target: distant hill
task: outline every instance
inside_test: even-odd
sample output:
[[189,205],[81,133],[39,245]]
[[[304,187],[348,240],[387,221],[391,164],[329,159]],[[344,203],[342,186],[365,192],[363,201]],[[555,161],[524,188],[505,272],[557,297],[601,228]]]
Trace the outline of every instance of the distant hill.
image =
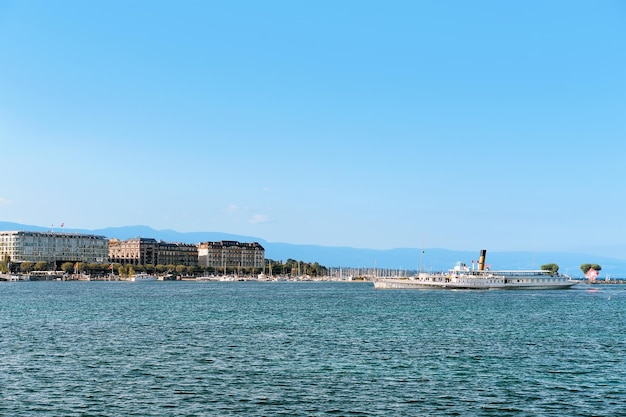
[[[584,263],[596,263],[602,266],[601,279],[607,274],[613,277],[626,277],[626,259],[621,259],[576,253],[546,252],[500,252],[492,251],[488,248],[478,248],[472,251],[455,251],[437,248],[425,248],[423,252],[416,248],[401,248],[385,250],[345,247],[331,247],[315,245],[304,245],[274,242],[268,242],[257,237],[237,235],[218,232],[179,232],[172,230],[156,230],[146,226],[139,225],[91,230],[77,229],[62,229],[66,232],[95,234],[123,240],[134,237],[144,237],[171,242],[194,243],[209,241],[232,240],[243,242],[258,242],[266,249],[266,258],[278,261],[285,261],[290,258],[307,262],[317,262],[327,267],[383,268],[415,271],[421,269],[427,271],[440,271],[450,269],[457,260],[471,265],[472,260],[477,261],[480,249],[487,249],[486,263],[497,269],[538,269],[542,264],[554,263],[558,264],[561,272],[576,277],[583,276],[579,266]],[[50,231],[51,228],[7,222],[0,222],[0,230]],[[54,231],[60,232],[62,228],[55,228]]]

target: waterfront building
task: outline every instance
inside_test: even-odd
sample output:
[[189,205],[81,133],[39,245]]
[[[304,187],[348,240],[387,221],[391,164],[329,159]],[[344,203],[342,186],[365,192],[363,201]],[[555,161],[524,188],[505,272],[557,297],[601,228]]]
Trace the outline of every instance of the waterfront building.
[[173,265],[198,266],[198,247],[194,244],[159,242],[158,251],[158,263],[164,265]]
[[32,262],[47,262],[56,268],[65,262],[101,263],[107,261],[108,251],[108,239],[104,236],[74,233],[43,232],[25,231],[0,231],[0,258],[8,257],[9,261],[13,263]]
[[157,265],[158,261],[158,243],[155,239],[137,237],[122,241],[116,238],[109,239],[109,248],[108,253],[109,261],[113,263],[137,265],[146,265],[148,264]]
[[223,268],[228,268],[232,269],[237,268],[263,268],[265,260],[265,250],[258,242],[248,243],[242,243],[235,241],[224,240],[217,242],[203,242],[198,245],[198,257],[200,266],[207,268],[210,267],[218,269]]
[[114,263],[136,265],[170,265],[168,264],[177,265],[194,266],[198,265],[198,250],[196,245],[181,243],[171,243],[160,241],[150,238],[145,238],[137,237],[121,241],[114,238],[109,240],[109,258],[110,262]]

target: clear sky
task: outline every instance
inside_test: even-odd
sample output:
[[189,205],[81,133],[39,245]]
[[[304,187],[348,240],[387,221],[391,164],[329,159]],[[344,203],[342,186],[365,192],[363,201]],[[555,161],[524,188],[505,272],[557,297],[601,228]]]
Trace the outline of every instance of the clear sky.
[[0,1],[0,220],[34,225],[92,229],[114,226],[145,225],[158,229],[221,232],[257,237],[268,241],[379,249],[433,247],[458,250],[587,251],[626,258],[626,1],[418,1],[112,1]]

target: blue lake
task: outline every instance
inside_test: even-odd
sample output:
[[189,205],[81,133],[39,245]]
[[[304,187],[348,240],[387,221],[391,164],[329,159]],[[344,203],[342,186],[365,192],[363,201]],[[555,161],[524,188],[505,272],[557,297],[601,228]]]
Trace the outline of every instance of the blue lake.
[[286,282],[19,282],[0,284],[0,416],[134,416],[323,415],[404,416],[415,415],[504,416],[626,416],[626,285],[580,285],[571,290],[519,291],[374,290],[372,283]]

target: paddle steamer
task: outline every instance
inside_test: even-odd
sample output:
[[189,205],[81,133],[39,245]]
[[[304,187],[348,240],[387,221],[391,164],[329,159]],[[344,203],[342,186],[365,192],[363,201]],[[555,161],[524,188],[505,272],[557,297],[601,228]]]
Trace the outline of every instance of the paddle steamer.
[[426,289],[430,288],[449,289],[564,289],[572,287],[577,282],[566,276],[547,270],[491,270],[485,267],[486,250],[481,250],[477,269],[470,268],[465,264],[458,262],[446,273],[420,273],[416,276],[406,279],[379,279],[374,282],[374,287],[378,289]]

